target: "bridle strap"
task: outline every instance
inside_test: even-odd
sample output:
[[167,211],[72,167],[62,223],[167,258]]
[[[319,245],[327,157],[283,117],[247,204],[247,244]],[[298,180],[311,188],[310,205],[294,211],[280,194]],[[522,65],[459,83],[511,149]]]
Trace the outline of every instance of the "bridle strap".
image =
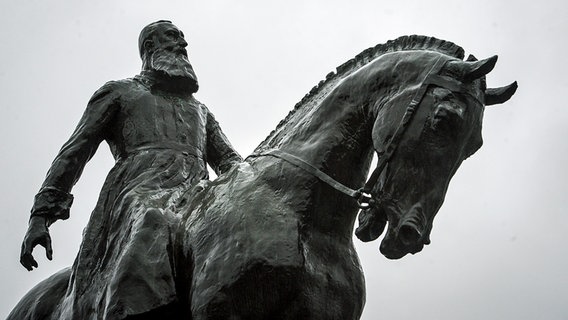
[[446,61],[439,57],[427,74],[419,89],[415,93],[402,119],[387,145],[383,154],[378,156],[378,162],[376,167],[362,189],[362,192],[370,194],[374,185],[377,183],[380,175],[394,154],[398,146],[410,124],[427,90],[430,83],[430,78],[438,74]]
[[251,155],[248,157],[270,156],[278,158],[283,160],[295,166],[300,168],[321,180],[338,191],[339,191],[353,198],[358,199],[361,197],[361,191],[350,188],[337,181],[317,168],[311,164],[298,157],[280,150],[276,149],[272,149],[265,152],[258,154]]
[[444,76],[437,74],[432,74],[425,80],[424,84],[433,85],[447,89],[454,93],[459,93],[470,96],[472,98],[480,105],[485,105],[477,96],[471,94],[469,88],[462,83],[450,77]]

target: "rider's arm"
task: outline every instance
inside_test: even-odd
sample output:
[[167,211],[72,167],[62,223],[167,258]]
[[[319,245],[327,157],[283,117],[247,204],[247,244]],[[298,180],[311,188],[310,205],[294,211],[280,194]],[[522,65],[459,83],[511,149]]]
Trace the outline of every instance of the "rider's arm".
[[209,164],[215,172],[218,175],[227,171],[235,164],[242,162],[242,158],[232,146],[220,127],[212,113],[208,111],[207,122],[207,160]]
[[69,139],[62,147],[52,164],[41,188],[35,199],[31,212],[32,217],[43,217],[48,225],[59,219],[68,219],[69,211],[73,198],[70,191],[79,178],[85,165],[93,156],[101,142],[109,132],[108,127],[112,119],[118,103],[118,94],[113,82],[109,82],[99,89],[92,97],[77,127]]

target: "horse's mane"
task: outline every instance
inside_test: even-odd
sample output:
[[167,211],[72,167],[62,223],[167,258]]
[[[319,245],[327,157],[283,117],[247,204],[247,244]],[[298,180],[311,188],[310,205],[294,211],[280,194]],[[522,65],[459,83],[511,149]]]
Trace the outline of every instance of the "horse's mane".
[[340,80],[356,71],[376,58],[385,54],[393,52],[415,50],[425,50],[438,52],[444,54],[463,60],[464,58],[464,50],[459,46],[451,42],[431,37],[415,35],[409,36],[402,36],[394,40],[390,40],[383,44],[379,44],[363,51],[351,59],[336,68],[335,72],[333,71],[328,74],[325,79],[321,81],[308,92],[294,107],[288,114],[255,150],[256,152],[273,137],[290,119],[297,111],[308,105],[320,100],[321,97],[328,93],[331,88]]

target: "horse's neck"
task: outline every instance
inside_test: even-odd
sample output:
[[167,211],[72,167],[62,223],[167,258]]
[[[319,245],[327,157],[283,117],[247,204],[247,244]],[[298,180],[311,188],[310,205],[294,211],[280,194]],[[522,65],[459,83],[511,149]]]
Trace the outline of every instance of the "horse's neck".
[[[359,147],[370,143],[370,128],[371,124],[368,112],[369,106],[367,102],[369,94],[360,94],[354,93],[351,87],[353,81],[345,80],[323,97],[298,109],[279,130],[268,144],[270,148],[276,148],[295,153],[302,156],[304,160],[319,168],[321,164],[323,168],[329,157],[336,156],[335,152],[340,152],[342,148],[346,148],[345,153],[358,152]],[[340,154],[342,158],[350,154]]]
[[[334,91],[318,104],[298,111],[276,132],[275,137],[260,149],[278,149],[299,157],[346,186],[356,189],[363,185],[368,171],[372,154],[371,132],[373,120],[369,113],[369,103],[362,101],[360,95],[353,101],[341,95],[341,91]],[[309,203],[308,213],[312,221],[307,224],[319,230],[323,233],[340,235],[350,239],[357,210],[354,199],[340,193],[301,169],[288,166],[289,170],[296,170],[286,172],[297,181],[297,186],[290,186],[289,193],[297,193],[296,197],[305,198],[298,203]],[[308,193],[304,192],[306,184],[315,186]],[[312,180],[313,184],[305,180]]]

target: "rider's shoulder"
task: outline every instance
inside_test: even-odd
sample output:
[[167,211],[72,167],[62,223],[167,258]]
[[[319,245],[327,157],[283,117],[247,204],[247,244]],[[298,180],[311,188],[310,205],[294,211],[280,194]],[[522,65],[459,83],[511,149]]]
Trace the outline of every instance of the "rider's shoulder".
[[98,105],[100,104],[105,105],[111,101],[114,101],[121,98],[121,97],[132,88],[133,84],[132,80],[128,79],[122,80],[113,80],[107,82],[94,92],[89,102],[89,105]]
[[134,78],[125,78],[127,79],[116,80],[112,80],[105,83],[99,90],[100,91],[117,91],[128,90],[132,88],[133,87],[138,85]]

